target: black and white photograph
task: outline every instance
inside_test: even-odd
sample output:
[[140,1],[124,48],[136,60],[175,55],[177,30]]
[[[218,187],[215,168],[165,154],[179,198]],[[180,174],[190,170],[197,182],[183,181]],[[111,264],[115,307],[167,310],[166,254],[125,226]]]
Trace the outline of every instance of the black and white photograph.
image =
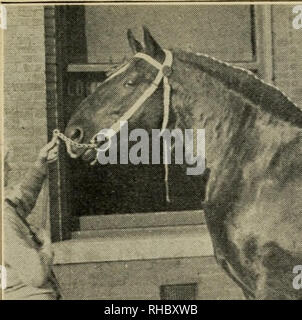
[[[114,305],[114,300],[163,300],[199,300],[302,300],[302,3],[254,2],[127,2],[11,3],[0,3],[1,61],[1,172],[2,236],[0,274],[3,300],[105,300],[109,302],[101,314],[141,317],[143,313],[155,314],[158,309],[139,310],[136,306],[121,308]],[[193,301],[186,310],[171,305],[163,311],[169,313],[198,313]]]

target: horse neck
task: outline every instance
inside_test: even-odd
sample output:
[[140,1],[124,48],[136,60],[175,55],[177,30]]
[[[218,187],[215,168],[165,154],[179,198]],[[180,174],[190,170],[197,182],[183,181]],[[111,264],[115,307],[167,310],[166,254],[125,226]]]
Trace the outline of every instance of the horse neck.
[[[205,129],[206,143],[206,153],[207,163],[213,170],[223,161],[229,161],[223,156],[227,153],[231,152],[237,145],[232,145],[231,141],[235,140],[238,133],[239,126],[243,127],[251,121],[254,115],[253,110],[248,110],[242,99],[237,97],[238,101],[231,100],[236,97],[233,92],[228,91],[221,83],[204,72],[193,67],[190,63],[186,64],[182,62],[176,61],[176,70],[174,79],[172,81],[172,88],[174,93],[172,99],[172,105],[173,109],[178,116],[178,123],[182,128]],[[242,140],[246,132],[241,130],[240,134]]]
[[[255,105],[242,94],[229,89],[219,80],[208,74],[203,69],[189,62],[180,61],[176,59],[171,82],[173,91],[172,106],[181,120],[183,128],[205,129],[205,149],[207,164],[211,171],[210,182],[208,188],[210,196],[214,194],[226,194],[220,190],[227,190],[230,198],[222,200],[232,201],[236,195],[229,191],[229,185],[241,185],[242,181],[247,181],[245,187],[249,190],[248,184],[257,184],[259,177],[263,177],[280,146],[288,143],[297,136],[299,129],[288,122],[278,119],[272,114],[263,110],[261,106]],[[234,188],[235,193],[241,188]]]

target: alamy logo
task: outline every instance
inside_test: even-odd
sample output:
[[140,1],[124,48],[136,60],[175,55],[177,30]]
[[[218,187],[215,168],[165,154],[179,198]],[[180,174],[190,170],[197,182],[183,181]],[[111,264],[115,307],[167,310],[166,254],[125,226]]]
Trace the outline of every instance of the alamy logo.
[[5,266],[0,265],[0,286],[1,290],[4,290],[6,288],[7,284],[7,274]]
[[0,28],[5,29],[7,29],[7,13],[6,9],[4,5],[0,5]]
[[[162,131],[158,129],[152,129],[152,135],[151,140],[148,132],[143,129],[135,129],[128,132],[128,125],[127,121],[120,121],[120,146],[118,151],[117,144],[117,133],[112,129],[103,129],[97,134],[97,142],[105,142],[98,149],[97,158],[99,163],[103,165],[108,164],[128,164],[128,161],[134,165],[143,164],[161,164],[161,156],[163,153],[163,164],[171,164],[172,159],[171,154],[174,148],[175,159],[174,157],[175,164],[182,164],[185,162],[187,166],[186,175],[201,175],[205,169],[205,129],[185,129],[184,132],[180,129],[176,129],[170,130],[166,129]],[[129,151],[129,141],[132,145]],[[150,148],[152,150],[150,157]]]
[[297,290],[302,289],[302,265],[295,265],[293,269],[293,273],[298,274],[294,277],[293,282],[293,288]]
[[293,13],[296,14],[296,15],[293,20],[292,24],[294,29],[301,29],[302,27],[302,5],[297,5],[293,7]]

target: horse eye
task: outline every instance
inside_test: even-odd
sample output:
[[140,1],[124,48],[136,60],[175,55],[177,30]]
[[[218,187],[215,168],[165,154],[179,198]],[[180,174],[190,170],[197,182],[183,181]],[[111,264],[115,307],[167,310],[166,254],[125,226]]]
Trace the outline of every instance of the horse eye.
[[135,81],[133,80],[129,80],[125,82],[124,86],[126,87],[130,87],[135,85]]

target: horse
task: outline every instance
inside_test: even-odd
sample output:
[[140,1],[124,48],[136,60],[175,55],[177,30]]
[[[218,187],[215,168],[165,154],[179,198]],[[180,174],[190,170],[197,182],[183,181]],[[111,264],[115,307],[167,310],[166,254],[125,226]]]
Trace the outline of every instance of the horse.
[[[206,197],[200,200],[200,210],[204,211],[206,223],[211,237],[216,261],[241,289],[247,299],[302,299],[302,290],[294,289],[293,282],[296,275],[293,271],[294,266],[302,265],[302,202],[301,198],[302,182],[302,137],[301,133],[302,121],[302,111],[286,95],[273,85],[264,82],[251,72],[231,65],[206,55],[177,49],[167,50],[163,49],[154,38],[148,29],[143,27],[144,46],[135,38],[131,30],[128,30],[128,42],[134,54],[133,58],[116,70],[97,88],[95,92],[82,101],[68,122],[64,135],[72,142],[69,148],[75,158],[91,161],[96,157],[96,151],[88,145],[96,146],[92,140],[101,129],[117,127],[113,124],[126,117],[129,122],[129,130],[135,128],[143,128],[150,132],[152,128],[161,128],[166,116],[165,111],[168,105],[169,116],[167,126],[171,128],[201,128],[205,128],[206,180],[202,174],[199,179],[205,179]],[[87,144],[85,148],[78,148],[76,144]],[[142,101],[137,108],[137,100]]]

